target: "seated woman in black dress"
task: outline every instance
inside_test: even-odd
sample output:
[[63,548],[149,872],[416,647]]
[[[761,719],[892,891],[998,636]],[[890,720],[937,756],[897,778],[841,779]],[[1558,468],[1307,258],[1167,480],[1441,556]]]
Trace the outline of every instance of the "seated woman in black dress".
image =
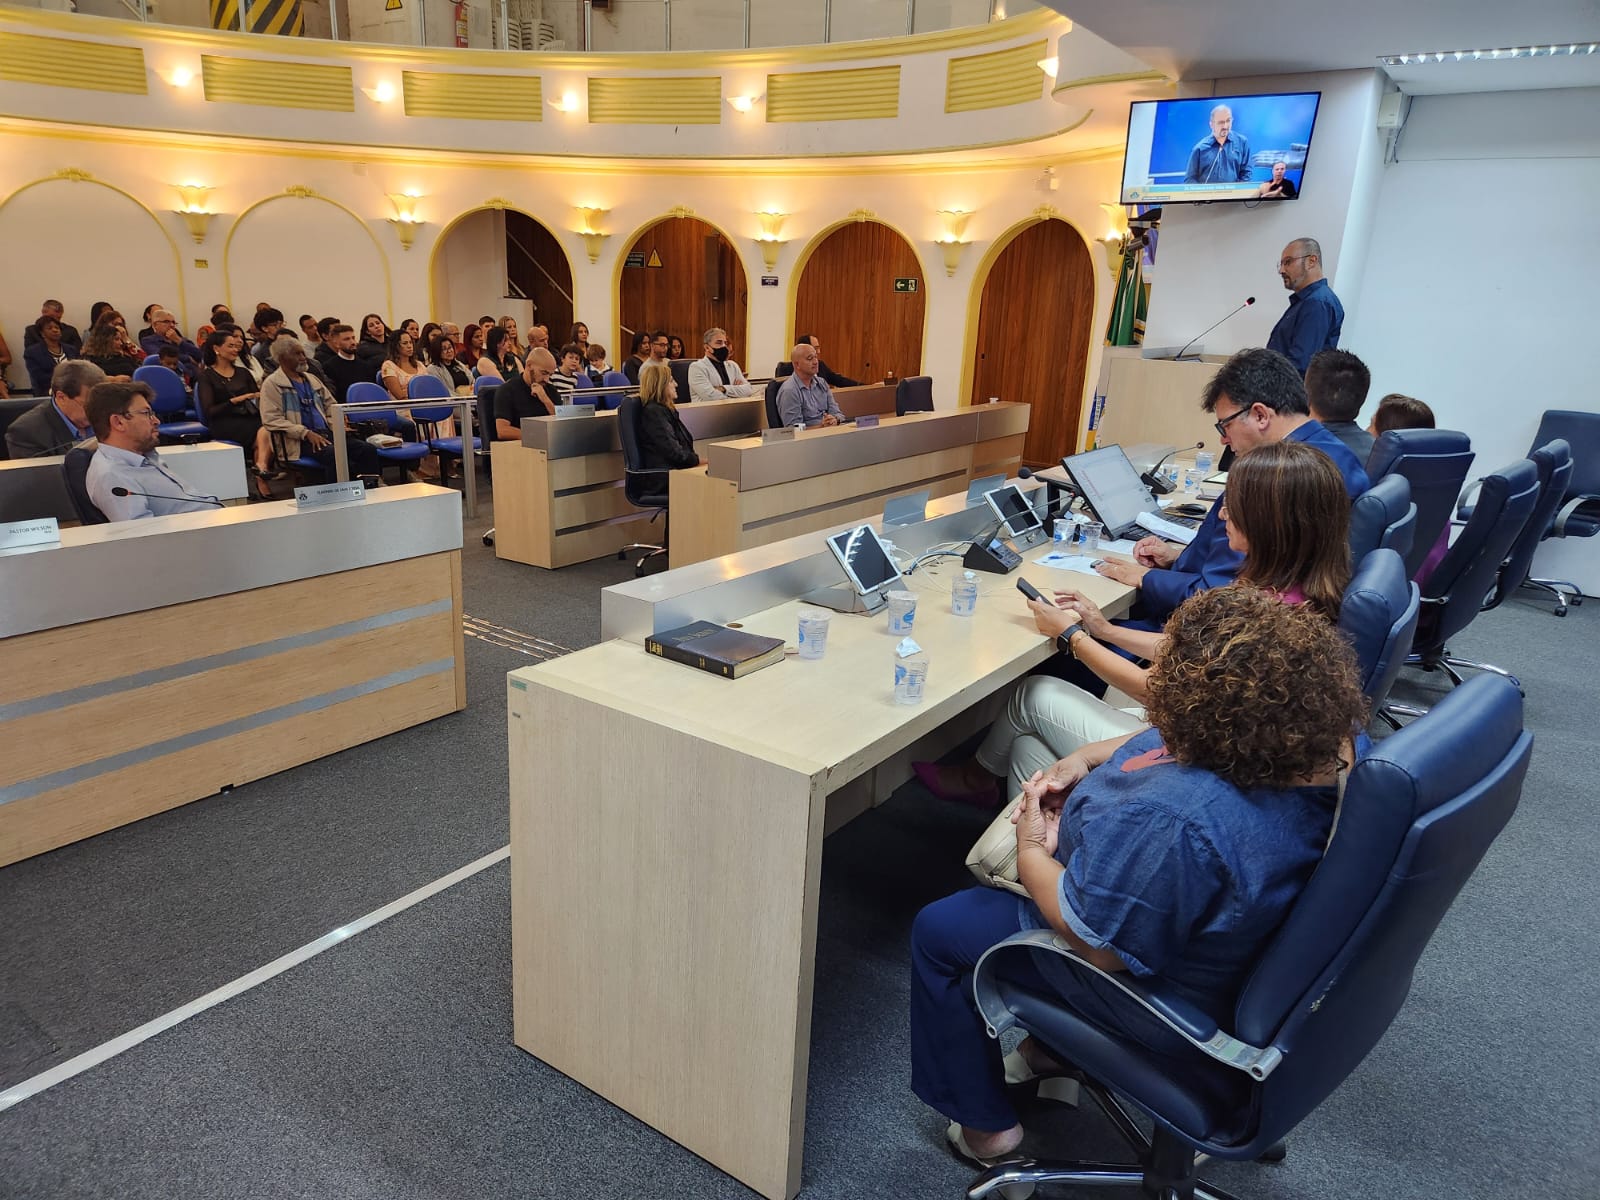
[[101,312],[83,343],[83,357],[101,368],[110,380],[128,380],[142,363],[144,356],[133,347],[124,327],[121,316],[113,309],[107,308]]
[[645,367],[640,376],[640,406],[638,431],[643,469],[676,469],[698,466],[701,460],[695,450],[693,436],[682,423],[674,404],[677,394],[677,387],[669,369],[665,365],[653,364]]
[[272,493],[266,481],[271,478],[271,441],[259,415],[259,384],[240,361],[244,353],[243,335],[235,327],[215,330],[206,337],[202,350],[205,366],[196,383],[196,398],[215,439],[237,443],[243,448],[255,479],[257,494],[269,499]]

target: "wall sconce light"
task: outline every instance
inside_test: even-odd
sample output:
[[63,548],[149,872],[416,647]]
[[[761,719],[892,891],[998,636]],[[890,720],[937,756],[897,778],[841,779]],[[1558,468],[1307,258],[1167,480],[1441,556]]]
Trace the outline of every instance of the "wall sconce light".
[[184,222],[196,245],[203,243],[207,235],[209,224],[214,215],[207,205],[207,197],[212,188],[206,185],[192,183],[174,186],[180,197],[181,207],[174,211]]
[[561,112],[568,114],[576,113],[580,106],[580,100],[578,94],[574,91],[569,90],[564,92],[558,97],[549,101],[551,107]]
[[770,209],[755,213],[762,232],[754,241],[762,256],[767,272],[774,271],[782,249],[788,242],[781,237],[783,225],[789,214],[774,209]]
[[958,269],[965,247],[969,244],[964,238],[968,222],[973,213],[967,210],[951,209],[937,212],[943,226],[943,233],[935,242],[943,254],[947,277],[953,277]]
[[404,193],[387,194],[395,212],[395,216],[389,219],[395,230],[403,249],[409,251],[414,244],[418,229],[426,222],[417,215],[417,201],[423,197],[418,193],[410,191]]
[[384,80],[371,87],[365,87],[361,89],[370,99],[379,104],[385,104],[391,102],[396,97],[396,90],[392,82]]
[[959,268],[961,257],[968,243],[962,240],[941,238],[935,244],[939,246],[943,256],[947,277],[953,277]]
[[193,69],[185,65],[179,65],[158,72],[159,77],[175,88],[186,88],[195,80],[196,74]]
[[744,94],[727,97],[727,103],[738,112],[746,114],[752,112],[756,104],[764,98],[764,94]]
[[575,210],[578,215],[578,227],[575,231],[584,242],[589,261],[593,264],[597,263],[604,243],[609,234],[599,231],[597,226],[609,210],[595,206],[577,206]]
[[1037,61],[1037,67],[1053,80],[1057,78],[1059,70],[1059,56],[1051,56]]

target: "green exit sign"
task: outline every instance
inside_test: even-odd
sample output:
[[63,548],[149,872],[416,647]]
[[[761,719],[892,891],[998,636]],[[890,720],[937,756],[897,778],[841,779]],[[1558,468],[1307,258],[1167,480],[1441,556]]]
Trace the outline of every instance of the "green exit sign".
[[897,277],[894,281],[894,292],[899,293],[914,293],[918,291],[919,281],[917,277]]

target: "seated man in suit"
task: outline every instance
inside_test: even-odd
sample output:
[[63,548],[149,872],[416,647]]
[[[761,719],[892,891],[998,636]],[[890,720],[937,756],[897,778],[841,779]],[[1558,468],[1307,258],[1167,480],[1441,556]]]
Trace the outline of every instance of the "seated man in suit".
[[[101,382],[90,390],[86,411],[99,443],[86,475],[86,488],[93,504],[112,522],[194,512],[210,507],[221,507],[220,501],[194,493],[163,466],[157,449],[159,420],[151,404],[154,389],[142,382]],[[117,490],[124,490],[129,494],[117,496]]]
[[731,346],[726,332],[718,327],[705,332],[703,342],[705,354],[688,366],[687,378],[691,401],[701,402],[725,398],[747,397],[753,394],[753,387],[746,379],[738,363],[731,358]]
[[104,370],[85,359],[67,359],[56,365],[51,378],[51,399],[45,400],[16,419],[6,430],[7,451],[12,459],[20,459],[63,455],[75,445],[94,436],[86,408],[90,389],[106,380]]
[[[1302,441],[1323,451],[1339,469],[1352,500],[1365,492],[1370,484],[1361,461],[1311,416],[1305,384],[1289,359],[1269,349],[1247,349],[1232,356],[1206,386],[1202,406],[1220,419],[1214,422],[1223,443],[1241,457],[1261,445],[1285,440]],[[1198,591],[1230,583],[1238,573],[1244,557],[1229,547],[1221,503],[1214,505],[1187,547],[1152,537],[1143,538],[1134,548],[1135,563],[1107,560],[1097,566],[1099,573],[1141,590],[1136,615],[1152,623],[1147,627],[1155,629],[1188,597]]]

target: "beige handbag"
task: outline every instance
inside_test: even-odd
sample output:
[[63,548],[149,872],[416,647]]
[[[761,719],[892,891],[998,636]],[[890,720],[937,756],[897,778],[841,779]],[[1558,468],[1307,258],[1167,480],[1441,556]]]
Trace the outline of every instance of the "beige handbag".
[[1020,882],[1017,867],[1017,833],[1011,819],[1021,806],[1022,798],[1019,793],[1002,811],[974,844],[966,858],[966,865],[982,883],[1027,897],[1029,893]]

